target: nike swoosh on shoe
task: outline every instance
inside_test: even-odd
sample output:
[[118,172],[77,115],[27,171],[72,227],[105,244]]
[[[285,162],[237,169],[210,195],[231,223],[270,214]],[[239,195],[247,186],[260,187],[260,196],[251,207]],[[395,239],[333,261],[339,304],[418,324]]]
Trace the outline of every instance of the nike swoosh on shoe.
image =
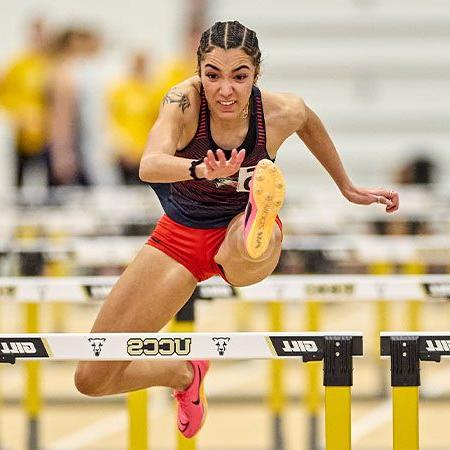
[[188,427],[190,423],[189,421],[186,423],[179,422],[181,423],[179,424],[183,427],[182,429],[179,425],[178,429],[182,432],[184,432]]

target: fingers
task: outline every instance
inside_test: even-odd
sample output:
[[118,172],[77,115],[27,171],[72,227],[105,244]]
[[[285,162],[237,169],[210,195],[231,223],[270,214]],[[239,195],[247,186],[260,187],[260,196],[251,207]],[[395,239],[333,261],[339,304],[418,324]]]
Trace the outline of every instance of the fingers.
[[208,157],[204,157],[203,161],[204,161],[206,169],[206,175],[205,173],[206,178],[210,179],[210,176],[211,174],[214,170],[210,163],[209,159]]
[[246,153],[245,149],[241,149],[239,152],[235,149],[233,150],[232,151],[231,156],[228,162],[237,170],[241,165],[245,158]]
[[381,204],[386,205],[386,212],[392,213],[398,210],[399,204],[399,197],[398,193],[392,190],[378,189],[369,191],[372,196],[373,203],[377,203]]
[[241,149],[237,155],[237,161],[239,165],[240,166],[244,160],[245,159],[246,151],[245,149]]
[[214,153],[212,150],[208,150],[207,155],[208,160],[210,167],[211,165],[212,170],[216,170],[218,167],[218,162],[215,157]]
[[218,149],[216,153],[217,159],[218,157],[219,165],[222,166],[226,166],[227,162],[227,161],[225,157],[224,152],[220,149]]
[[208,170],[214,171],[221,170],[225,170],[231,174],[237,171],[241,165],[245,158],[245,149],[238,151],[234,148],[231,152],[230,158],[227,160],[224,152],[222,149],[218,149],[215,153],[211,150],[208,150],[207,155],[204,159],[205,164]]
[[391,213],[396,211],[399,207],[399,194],[395,191],[391,190],[388,194],[388,198],[391,200],[392,204],[392,205],[386,208],[386,212]]

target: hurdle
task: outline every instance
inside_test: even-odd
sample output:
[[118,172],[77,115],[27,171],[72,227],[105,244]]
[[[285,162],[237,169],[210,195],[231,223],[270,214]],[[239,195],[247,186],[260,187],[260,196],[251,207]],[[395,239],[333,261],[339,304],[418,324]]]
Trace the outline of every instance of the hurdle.
[[[323,384],[325,388],[325,434],[326,450],[351,450],[351,387],[353,383],[353,357],[363,355],[363,346],[362,333],[354,332],[329,332],[327,333],[141,333],[60,334],[56,333],[42,334],[0,334],[0,362],[12,364],[21,359],[28,361],[62,361],[73,360],[96,361],[109,361],[153,359],[184,359],[234,360],[294,358],[306,363],[310,361],[323,361]],[[216,341],[227,338],[227,347],[223,350],[218,349]],[[102,347],[94,348],[92,339],[102,339]]]
[[440,362],[442,357],[450,357],[450,332],[436,332],[413,333],[403,332],[382,332],[380,336],[380,353],[382,357],[390,357],[391,365],[391,378],[393,413],[393,450],[419,450],[419,387],[421,383],[420,378],[420,361],[429,361]]

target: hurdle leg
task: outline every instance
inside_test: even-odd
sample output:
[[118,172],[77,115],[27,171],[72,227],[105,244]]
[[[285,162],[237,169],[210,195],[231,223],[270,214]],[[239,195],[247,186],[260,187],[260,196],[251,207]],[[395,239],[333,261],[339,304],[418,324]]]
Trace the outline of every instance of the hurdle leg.
[[128,435],[128,450],[144,450],[148,449],[148,399],[147,390],[140,390],[138,391],[127,393],[127,399],[129,432]]
[[[380,299],[375,303],[376,311],[376,328],[373,335],[373,354],[376,355],[376,363],[378,367],[379,377],[379,387],[378,396],[383,398],[388,395],[388,388],[384,361],[381,361],[378,357],[378,342],[380,333],[389,328],[389,302],[385,299]],[[392,273],[393,269],[392,264],[385,262],[378,262],[370,265],[369,271],[373,275],[388,275]]]
[[[2,412],[2,399],[3,401],[1,387],[2,380],[1,365],[0,368],[0,413]],[[1,420],[2,418],[0,414],[0,449],[1,450],[2,450],[2,443],[1,426]]]
[[[270,370],[271,376],[269,402],[273,420],[273,450],[285,450],[282,426],[282,416],[285,405],[285,396],[283,380],[283,371],[284,367],[283,360],[279,359],[272,359],[270,362]],[[271,302],[269,305],[270,311],[271,325],[270,323],[271,330],[275,332],[282,331],[282,319],[283,305],[279,302]]]
[[[2,402],[3,400],[2,395],[3,393],[1,389],[2,385],[2,368],[0,365],[0,414],[1,414],[2,410]],[[1,419],[2,419],[1,415],[0,416],[0,450],[2,450],[2,444],[1,425]],[[2,304],[0,300],[0,329],[2,328],[2,324],[1,320],[2,316],[3,318],[1,308],[2,310]]]
[[[61,302],[54,302],[50,305],[51,309],[51,313],[52,329],[55,332],[64,332],[65,328],[65,317],[67,316],[68,304]],[[64,260],[54,260],[46,264],[45,268],[45,272],[46,276],[55,277],[68,277],[71,273],[69,262]]]
[[418,415],[419,409],[419,387],[392,387],[393,411],[393,450],[419,450],[419,419]]
[[351,392],[350,387],[332,386],[325,387],[325,428],[326,450],[346,450],[351,448]]
[[[309,428],[308,449],[311,450],[318,450],[319,446],[318,419],[321,399],[319,378],[320,370],[320,362],[310,362],[306,365],[307,375],[307,380],[305,386],[305,393],[306,407],[308,415]],[[320,316],[321,306],[319,301],[308,301],[306,304],[306,315],[307,319],[306,330],[314,332],[318,331],[320,324]]]
[[391,377],[393,412],[393,450],[419,450],[419,420],[418,422],[419,408],[420,366],[419,347],[419,340],[418,336],[397,336],[395,337],[390,337],[389,349],[389,353],[391,361]]
[[248,302],[242,301],[237,301],[234,306],[235,310],[236,320],[236,327],[238,331],[246,331],[251,329],[251,323],[254,310],[254,305]]
[[353,351],[354,351],[352,339],[348,337],[340,337],[326,336],[325,341],[323,369],[324,372],[323,383],[325,387],[325,450],[351,450],[351,387],[353,383]]
[[[421,327],[420,322],[422,307],[423,303],[420,301],[412,299],[407,304],[407,326],[408,330],[413,331],[419,331]],[[419,275],[425,273],[425,268],[424,264],[417,262],[412,262],[404,265],[402,270],[405,275]]]
[[[25,363],[26,377],[26,396],[24,404],[28,419],[28,450],[38,450],[39,446],[39,416],[42,405],[40,389],[40,377],[41,373],[39,361],[29,361]],[[37,333],[39,326],[39,305],[36,303],[28,303],[25,305],[26,313],[26,333]]]

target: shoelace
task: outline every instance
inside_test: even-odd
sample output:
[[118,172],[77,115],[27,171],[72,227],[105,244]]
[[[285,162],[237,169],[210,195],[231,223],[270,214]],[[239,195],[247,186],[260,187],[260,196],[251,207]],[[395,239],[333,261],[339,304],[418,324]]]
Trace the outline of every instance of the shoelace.
[[189,404],[187,397],[185,394],[185,392],[179,391],[172,393],[172,397],[177,400],[182,407],[188,406]]

